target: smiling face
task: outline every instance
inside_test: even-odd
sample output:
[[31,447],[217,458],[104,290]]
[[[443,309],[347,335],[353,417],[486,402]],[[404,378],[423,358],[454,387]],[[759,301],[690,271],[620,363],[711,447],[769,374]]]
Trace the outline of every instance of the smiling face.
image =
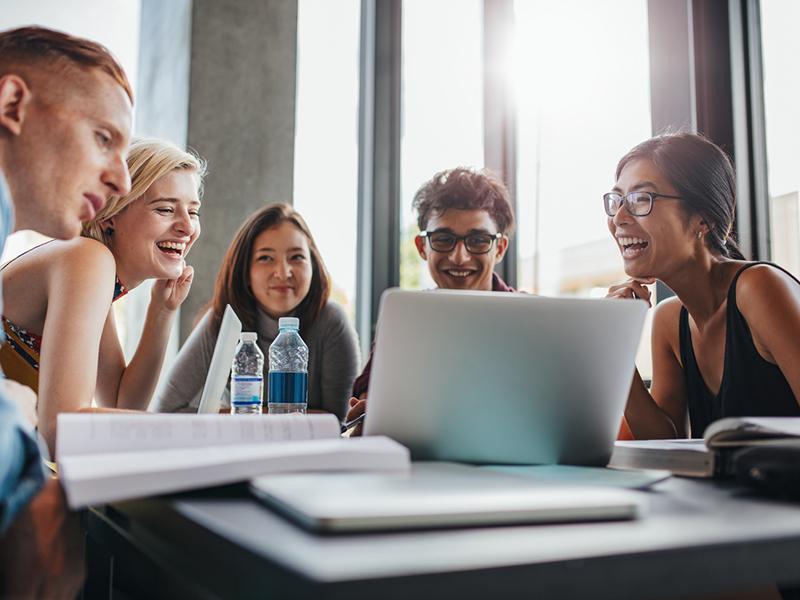
[[[130,139],[132,112],[130,100],[121,86],[111,77],[98,69],[85,70],[69,68],[57,76],[69,79],[68,91],[59,91],[46,81],[44,73],[30,80],[30,95],[16,133],[8,137],[9,143],[4,166],[15,207],[17,229],[33,229],[52,237],[67,239],[80,233],[81,222],[89,221],[105,204],[111,195],[124,195],[130,188],[130,180],[125,159]],[[10,76],[0,80],[7,91],[15,85],[25,86],[24,80]],[[5,125],[8,131],[14,130],[16,125],[10,121]]]
[[253,242],[249,272],[250,289],[262,310],[274,318],[289,315],[304,300],[310,289],[313,273],[313,269],[308,241],[305,235],[289,221],[260,232]]
[[194,171],[184,169],[172,171],[155,181],[141,198],[134,201],[118,214],[103,222],[103,226],[112,228],[109,245],[117,261],[119,277],[128,288],[133,287],[146,278],[173,279],[180,276],[185,265],[184,258],[200,233],[198,185],[197,175]]
[[[703,248],[702,236],[707,232],[707,227],[700,217],[687,215],[682,200],[659,197],[654,200],[650,215],[639,217],[631,216],[623,205],[614,217],[608,217],[608,226],[618,245],[623,259],[625,272],[632,277],[664,279],[677,266],[695,257]],[[640,159],[629,162],[623,169],[613,191],[623,195],[633,191],[644,191],[679,196],[675,188],[649,160]]]
[[[492,275],[495,265],[502,260],[508,245],[508,239],[504,236],[495,242],[490,251],[485,254],[471,254],[467,251],[463,241],[458,241],[451,252],[438,252],[433,250],[426,239],[418,236],[414,241],[420,255],[428,264],[429,271],[438,288],[447,289],[478,290],[490,291],[492,287]],[[430,217],[426,226],[428,232],[445,231],[457,236],[465,236],[473,233],[498,234],[498,228],[486,210],[469,210],[449,209],[440,214],[435,214]]]

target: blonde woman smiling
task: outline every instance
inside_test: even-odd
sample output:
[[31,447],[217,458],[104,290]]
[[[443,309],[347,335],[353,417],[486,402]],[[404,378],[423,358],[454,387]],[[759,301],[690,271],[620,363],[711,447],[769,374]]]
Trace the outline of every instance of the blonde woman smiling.
[[[7,376],[33,388],[38,394],[37,411],[40,431],[54,454],[57,414],[89,408],[93,397],[101,408],[145,410],[154,390],[164,358],[170,327],[192,284],[193,268],[185,264],[185,256],[200,233],[199,213],[204,163],[199,157],[161,140],[142,139],[132,142],[127,161],[131,177],[131,192],[121,197],[113,197],[84,227],[84,237],[68,241],[48,241],[8,263],[2,271],[5,300],[3,324],[8,342],[0,351],[0,362]],[[117,334],[111,303],[149,278],[155,280],[140,342],[131,362],[127,365]]]

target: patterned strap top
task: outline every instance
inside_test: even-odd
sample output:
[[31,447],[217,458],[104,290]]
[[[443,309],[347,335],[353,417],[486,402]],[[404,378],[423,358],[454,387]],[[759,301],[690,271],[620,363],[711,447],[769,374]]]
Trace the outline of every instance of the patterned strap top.
[[[29,387],[38,393],[39,368],[42,339],[41,335],[25,330],[3,316],[2,323],[6,341],[0,348],[0,366],[7,377]],[[125,295],[128,291],[117,277],[115,283],[113,302]]]

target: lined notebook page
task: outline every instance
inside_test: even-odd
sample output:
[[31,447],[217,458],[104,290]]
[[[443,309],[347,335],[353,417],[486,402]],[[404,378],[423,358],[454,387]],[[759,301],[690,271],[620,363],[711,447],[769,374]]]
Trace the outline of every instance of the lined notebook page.
[[205,414],[201,415],[169,414],[129,414],[67,413],[58,415],[57,444],[57,455],[59,459],[69,456],[217,446],[226,446],[295,440],[334,439],[340,437],[340,427],[337,418],[330,414],[251,415],[241,416]]

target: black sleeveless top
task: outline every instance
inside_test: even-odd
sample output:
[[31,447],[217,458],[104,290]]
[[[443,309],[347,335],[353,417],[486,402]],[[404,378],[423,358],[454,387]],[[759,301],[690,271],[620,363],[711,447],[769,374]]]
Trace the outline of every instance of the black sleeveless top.
[[713,421],[724,417],[747,416],[800,416],[800,407],[786,379],[777,365],[768,362],[758,353],[748,326],[736,303],[736,283],[742,272],[756,264],[768,264],[783,271],[800,283],[795,277],[782,268],[771,263],[755,262],[742,267],[735,275],[728,291],[726,313],[726,327],[723,374],[719,391],[715,397],[705,384],[697,364],[692,344],[687,308],[681,307],[679,326],[680,352],[683,367],[692,437],[701,437],[706,427]]

